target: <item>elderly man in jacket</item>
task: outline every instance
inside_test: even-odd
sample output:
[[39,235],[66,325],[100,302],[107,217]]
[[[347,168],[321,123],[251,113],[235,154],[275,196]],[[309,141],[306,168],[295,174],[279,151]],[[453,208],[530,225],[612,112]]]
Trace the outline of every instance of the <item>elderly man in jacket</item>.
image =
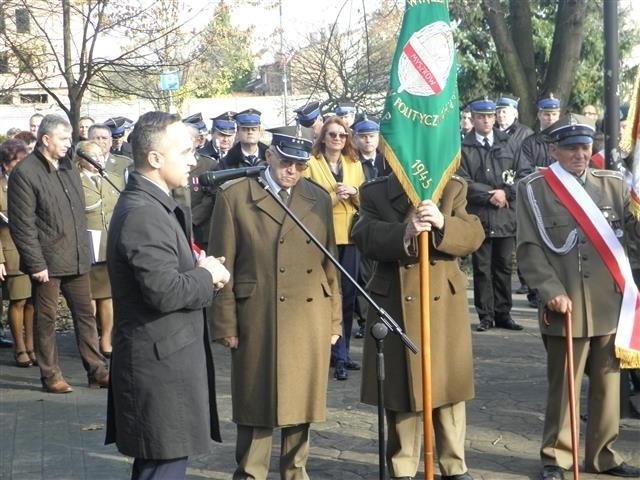
[[[547,356],[548,391],[542,443],[540,455],[543,468],[539,478],[543,480],[564,480],[564,472],[573,466],[566,357],[565,315],[571,314],[572,341],[576,398],[580,400],[580,387],[587,364],[589,369],[588,410],[585,438],[585,471],[629,478],[640,478],[640,468],[625,463],[614,447],[619,431],[620,405],[620,362],[615,356],[614,340],[625,315],[634,315],[635,300],[617,281],[616,269],[629,274],[623,280],[634,283],[625,250],[628,245],[638,241],[638,223],[632,213],[629,190],[622,175],[618,172],[588,168],[595,131],[593,124],[585,117],[569,114],[545,130],[551,157],[554,161],[548,167],[526,177],[518,184],[518,227],[517,258],[523,275],[540,300],[538,318]],[[576,401],[576,413],[578,417],[580,402]]]
[[[465,462],[464,447],[466,424],[465,401],[474,397],[473,362],[466,293],[467,279],[459,267],[457,258],[471,253],[480,246],[484,238],[483,228],[478,218],[466,212],[466,182],[455,175],[447,182],[438,205],[428,199],[413,209],[396,176],[392,175],[368,182],[361,189],[361,216],[354,226],[352,236],[363,256],[377,261],[377,267],[368,285],[371,296],[393,316],[410,338],[420,339],[420,285],[416,236],[430,231],[431,347],[433,362],[432,383],[433,423],[440,470],[443,480],[472,480]],[[388,424],[387,461],[392,479],[408,479],[415,477],[419,465],[422,437],[423,390],[420,357],[406,350],[399,337],[393,334],[385,339],[385,371],[393,373],[386,377],[384,385],[384,406]],[[365,338],[362,389],[362,402],[377,406],[376,344],[372,336],[368,334]],[[368,330],[378,319],[371,308],[367,323]]]
[[107,420],[106,444],[115,442],[121,453],[134,457],[132,479],[162,479],[171,480],[185,478],[187,456],[209,452],[212,438],[220,442],[210,342],[203,309],[212,302],[215,290],[223,287],[229,277],[223,261],[192,250],[190,212],[179,205],[170,193],[172,189],[187,186],[190,168],[195,162],[192,138],[187,128],[176,115],[163,112],[149,112],[140,117],[131,136],[135,168],[115,208],[109,230],[107,259],[112,286],[115,324]]
[[67,153],[71,145],[71,126],[68,121],[56,115],[47,115],[42,119],[38,131],[36,147],[31,155],[17,165],[10,175],[8,185],[8,207],[10,231],[20,255],[20,269],[31,276],[35,316],[35,349],[44,390],[51,393],[68,393],[73,390],[62,375],[58,360],[55,327],[59,292],[63,294],[71,310],[78,348],[87,374],[90,387],[107,387],[109,382],[106,360],[100,352],[96,323],[91,302],[89,270],[91,265],[86,223],[84,194],[79,173],[72,165]]
[[[341,300],[338,276],[335,267],[254,178],[224,183],[218,192],[214,208],[209,246],[213,253],[225,257],[233,278],[215,300],[210,311],[214,338],[231,349],[233,421],[237,424],[236,460],[238,464],[233,480],[266,479],[268,475],[273,428],[282,427],[280,475],[283,480],[307,480],[306,465],[309,452],[309,423],[324,421],[326,416],[326,396],[331,345],[337,341],[341,333]],[[272,130],[273,140],[266,153],[268,167],[261,180],[282,199],[318,240],[332,253],[336,252],[330,196],[323,188],[300,176],[310,158],[311,142],[299,137],[294,126]]]

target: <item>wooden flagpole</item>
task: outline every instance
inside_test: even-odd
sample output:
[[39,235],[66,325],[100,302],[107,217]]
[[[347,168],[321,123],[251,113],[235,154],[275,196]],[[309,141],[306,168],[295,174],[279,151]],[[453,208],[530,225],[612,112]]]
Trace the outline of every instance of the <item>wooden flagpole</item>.
[[429,264],[429,248],[430,236],[429,232],[423,232],[419,237],[420,292],[421,318],[421,346],[422,368],[423,409],[424,423],[424,466],[425,480],[433,480],[434,476],[434,464],[432,428],[431,365],[430,324],[430,297]]
[[571,313],[567,312],[565,316],[566,354],[566,362],[568,382],[569,403],[570,409],[571,433],[571,437],[572,447],[574,480],[579,480],[579,440],[577,431],[576,402],[574,374],[573,349],[572,328],[572,322]]

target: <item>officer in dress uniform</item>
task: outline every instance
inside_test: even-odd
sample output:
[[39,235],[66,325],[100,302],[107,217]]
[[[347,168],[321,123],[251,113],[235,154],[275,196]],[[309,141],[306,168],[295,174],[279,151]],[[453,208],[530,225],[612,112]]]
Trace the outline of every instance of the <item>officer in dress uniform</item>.
[[324,123],[322,115],[321,116],[320,102],[316,100],[312,100],[294,110],[296,114],[296,122],[303,127],[312,129],[314,133],[314,139],[317,137],[321,130]]
[[334,110],[336,116],[340,117],[345,123],[348,127],[352,126],[355,120],[357,109],[354,103],[350,101],[340,101]]
[[[237,425],[236,459],[238,463],[233,480],[264,479],[268,477],[273,430],[281,427],[280,479],[308,480],[306,465],[309,454],[310,423],[324,421],[326,417],[327,370],[331,348],[341,334],[341,299],[338,273],[331,262],[285,214],[282,208],[254,179],[244,178],[224,183],[217,194],[209,243],[210,251],[225,257],[231,273],[230,283],[220,293],[209,309],[213,338],[231,350],[233,420]],[[331,199],[325,189],[300,174],[308,167],[312,142],[300,137],[295,126],[272,129],[272,142],[267,152],[268,169],[263,173],[263,180],[289,207],[323,245],[335,255],[336,247],[333,227]]]
[[130,144],[125,139],[126,130],[132,126],[133,122],[125,117],[121,116],[108,118],[104,123],[110,129],[112,140],[111,153],[127,157],[132,159],[132,152]]
[[208,134],[208,130],[201,113],[196,113],[184,118],[182,122],[188,125],[192,125],[196,130],[196,135],[195,139],[197,143],[195,148],[200,153],[207,154],[199,151],[205,146],[208,141],[207,136]]
[[218,168],[219,170],[232,168],[247,167],[264,164],[266,159],[265,154],[268,147],[264,143],[260,142],[261,124],[261,112],[252,108],[236,113],[234,119],[237,125],[237,142],[220,162]]
[[487,97],[473,100],[469,105],[472,115],[473,129],[464,139],[461,150],[462,156],[459,173],[468,183],[468,192],[469,212],[478,215],[485,230],[485,240],[472,257],[474,289],[474,303],[481,323],[475,329],[480,332],[490,329],[494,326],[511,330],[523,330],[511,317],[512,300],[511,279],[513,267],[512,255],[515,244],[515,184],[520,175],[515,167],[514,156],[508,135],[495,128],[495,102]]
[[113,141],[111,134],[111,129],[105,124],[96,123],[89,127],[88,134],[88,139],[95,142],[101,147],[102,152],[106,159],[104,168],[107,173],[109,180],[111,180],[119,190],[123,190],[127,182],[129,171],[133,166],[133,161],[131,157],[120,155],[113,153],[111,149]]
[[537,103],[538,110],[537,117],[539,124],[539,128],[537,132],[524,139],[516,153],[516,161],[520,168],[527,169],[531,171],[537,168],[548,166],[553,161],[548,152],[548,145],[546,135],[541,132],[556,122],[559,118],[561,105],[560,101],[551,94],[548,97],[540,99]]
[[[219,164],[217,160],[196,150],[194,153],[196,160],[196,165],[190,170],[189,177],[189,184],[186,188],[187,192],[178,192],[185,198],[182,202],[176,196],[176,192],[174,192],[174,196],[180,203],[185,204],[191,208],[192,223],[193,229],[193,237],[196,244],[202,249],[207,251],[210,222],[215,198],[214,191],[199,184],[199,175],[205,172],[215,170]],[[194,142],[194,146],[200,143],[201,127],[197,124],[189,123],[188,118],[183,120],[189,127]]]
[[379,132],[380,128],[378,118],[364,114],[357,117],[352,127],[354,135],[355,145],[362,163],[366,181],[369,181],[380,176],[386,176],[391,173],[391,169],[384,156],[378,149],[379,141]]
[[512,143],[514,152],[517,152],[523,140],[534,133],[532,129],[518,121],[518,114],[519,98],[502,94],[496,103],[496,119],[500,130],[504,132],[509,136]]
[[234,144],[237,126],[234,118],[237,113],[232,111],[228,111],[216,117],[212,118],[211,139],[207,142],[203,148],[198,150],[198,152],[212,157],[218,162],[225,157]]
[[[549,152],[553,161],[548,169],[536,171],[518,183],[517,259],[526,281],[539,297],[539,316],[540,329],[547,353],[548,393],[540,457],[543,467],[540,478],[544,480],[564,480],[564,470],[571,469],[573,462],[566,368],[565,314],[571,312],[576,393],[576,415],[579,419],[580,392],[585,366],[589,365],[588,414],[586,422],[584,469],[588,472],[631,478],[640,478],[640,469],[626,464],[613,447],[619,432],[620,392],[620,366],[614,355],[614,343],[623,296],[602,256],[610,253],[615,262],[629,262],[624,252],[620,258],[605,246],[594,244],[587,233],[594,228],[620,242],[623,248],[638,240],[638,224],[631,211],[629,190],[622,175],[614,171],[593,169],[588,167],[595,130],[592,122],[587,117],[569,114],[548,129]],[[568,205],[587,214],[579,223],[569,209]]]

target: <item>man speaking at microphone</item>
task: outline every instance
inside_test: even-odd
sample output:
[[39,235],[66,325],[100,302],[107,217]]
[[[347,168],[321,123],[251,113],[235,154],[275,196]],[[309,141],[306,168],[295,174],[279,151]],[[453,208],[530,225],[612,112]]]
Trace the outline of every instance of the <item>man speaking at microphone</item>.
[[[326,416],[326,396],[330,350],[341,334],[341,302],[338,276],[335,267],[285,212],[281,205],[252,177],[225,182],[218,192],[214,208],[209,245],[212,254],[224,257],[232,278],[214,301],[208,316],[212,326],[213,338],[230,349],[232,357],[232,396],[233,420],[237,425],[236,462],[233,480],[264,479],[268,477],[273,428],[282,427],[280,478],[291,480],[307,480],[306,465],[309,452],[310,423],[324,421]],[[336,253],[330,197],[326,191],[311,181],[300,176],[307,166],[313,142],[300,137],[295,126],[271,130],[272,142],[266,153],[267,168],[260,178],[289,208],[330,252]]]
[[211,304],[216,289],[221,289],[230,277],[221,260],[192,250],[190,211],[182,208],[171,195],[170,190],[187,185],[191,166],[195,164],[192,137],[178,116],[163,112],[148,112],[140,117],[131,136],[135,170],[131,174],[115,208],[109,230],[107,259],[114,304],[114,331],[111,376],[108,404],[106,443],[115,442],[120,453],[134,457],[132,479],[182,479],[186,477],[187,456],[209,452],[212,439],[220,441],[209,334],[204,317],[204,307]]

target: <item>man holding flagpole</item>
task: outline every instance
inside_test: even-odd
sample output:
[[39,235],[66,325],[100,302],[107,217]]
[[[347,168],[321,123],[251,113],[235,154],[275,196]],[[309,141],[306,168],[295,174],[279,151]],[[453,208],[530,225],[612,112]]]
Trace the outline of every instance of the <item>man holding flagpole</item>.
[[[544,480],[564,480],[564,471],[572,468],[573,461],[566,368],[565,315],[570,314],[573,339],[574,382],[578,392],[586,365],[589,364],[588,412],[585,439],[585,471],[621,477],[640,478],[640,469],[625,463],[613,446],[619,431],[620,385],[620,362],[614,353],[627,360],[640,357],[639,338],[632,333],[637,330],[640,301],[626,253],[626,245],[638,240],[639,226],[632,213],[628,188],[622,175],[618,172],[588,168],[595,128],[586,117],[569,114],[548,129],[549,152],[555,162],[519,181],[517,195],[517,259],[526,282],[538,294],[540,328],[547,353],[548,392],[541,452],[542,468],[540,478]],[[579,412],[579,400],[574,410]]]

